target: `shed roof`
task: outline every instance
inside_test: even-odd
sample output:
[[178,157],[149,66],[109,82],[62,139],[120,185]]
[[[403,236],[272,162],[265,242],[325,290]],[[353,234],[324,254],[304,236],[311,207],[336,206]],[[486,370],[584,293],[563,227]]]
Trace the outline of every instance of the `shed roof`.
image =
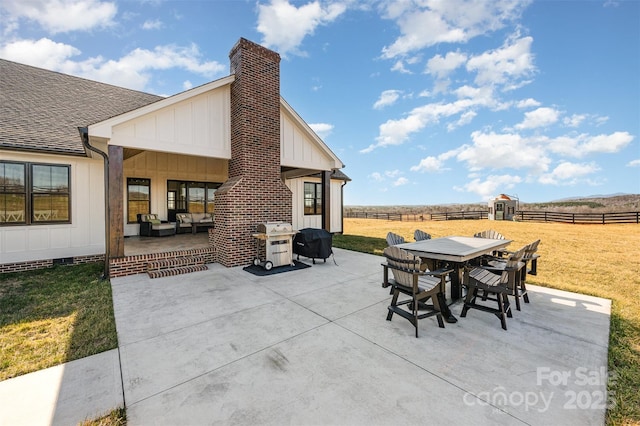
[[163,97],[81,78],[14,62],[0,59],[0,149],[21,150],[76,155],[85,155],[85,151],[77,127],[83,127],[141,107],[163,99]]

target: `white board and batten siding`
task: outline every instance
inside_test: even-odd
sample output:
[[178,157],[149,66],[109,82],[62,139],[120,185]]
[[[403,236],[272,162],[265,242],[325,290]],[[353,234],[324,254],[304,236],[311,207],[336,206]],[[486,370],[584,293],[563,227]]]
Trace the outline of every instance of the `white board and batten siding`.
[[[322,215],[304,215],[304,182],[310,182],[319,183],[322,181],[317,178],[300,178],[298,179],[290,179],[285,182],[288,188],[292,191],[293,199],[292,225],[294,229],[298,230],[306,228],[322,228]],[[331,180],[330,186],[331,190],[330,199],[331,199],[330,214],[330,228],[329,233],[342,232],[342,211],[341,190],[343,181],[339,180]]]
[[[89,134],[94,137],[108,139],[110,145],[116,145],[128,148],[225,159],[231,159],[230,126],[230,84],[214,85],[209,84],[193,90],[162,100],[150,105],[89,127]],[[217,82],[222,83],[227,80],[223,79]]]
[[[343,168],[343,165],[335,155],[284,100],[281,100],[281,166],[320,172]],[[322,215],[304,215],[304,182],[322,182],[319,178],[306,177],[286,180],[286,184],[293,193],[293,229],[316,228],[322,228]],[[344,182],[340,180],[331,180],[330,232],[342,232],[342,186]]]
[[7,151],[2,156],[2,160],[36,163],[69,165],[71,186],[71,223],[57,224],[41,224],[6,226],[0,227],[0,263],[9,263],[105,254],[104,174],[103,161],[80,157],[39,154],[25,154]]

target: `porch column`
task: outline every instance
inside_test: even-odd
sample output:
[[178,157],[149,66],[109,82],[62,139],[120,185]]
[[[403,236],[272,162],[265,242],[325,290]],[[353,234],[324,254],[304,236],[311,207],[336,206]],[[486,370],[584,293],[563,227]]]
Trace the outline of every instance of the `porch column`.
[[110,231],[109,240],[109,252],[111,258],[124,257],[124,213],[123,192],[124,188],[123,177],[123,148],[120,146],[109,145],[108,149],[109,163],[108,197],[109,201],[108,210],[108,218]]
[[330,185],[331,171],[323,171],[321,175],[322,199],[322,228],[328,232],[331,232],[331,197],[330,193],[331,189]]

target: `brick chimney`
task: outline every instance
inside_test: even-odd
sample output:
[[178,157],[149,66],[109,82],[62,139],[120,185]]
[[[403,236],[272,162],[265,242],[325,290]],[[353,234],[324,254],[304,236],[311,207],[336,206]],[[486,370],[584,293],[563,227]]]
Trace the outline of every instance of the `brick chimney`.
[[217,262],[228,267],[250,264],[256,253],[255,239],[250,235],[256,232],[257,224],[269,221],[282,221],[292,223],[292,194],[281,179],[280,150],[280,56],[276,53],[241,37],[230,52],[231,72],[236,75],[231,87],[231,159],[229,163],[229,178],[216,192],[216,220],[214,234]]

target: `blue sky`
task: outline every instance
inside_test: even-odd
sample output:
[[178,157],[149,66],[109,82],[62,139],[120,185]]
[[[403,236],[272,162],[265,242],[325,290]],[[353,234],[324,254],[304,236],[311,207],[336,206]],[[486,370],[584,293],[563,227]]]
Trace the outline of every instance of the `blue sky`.
[[640,1],[507,1],[503,0],[291,1],[287,0],[215,1],[0,0],[0,57],[19,62],[160,95],[172,95],[230,74],[228,52],[241,36],[281,53],[281,94],[345,163],[344,171],[352,180],[345,188],[345,205],[408,205],[483,202],[501,193],[516,195],[523,202],[550,201],[567,197],[619,193],[640,193]]

